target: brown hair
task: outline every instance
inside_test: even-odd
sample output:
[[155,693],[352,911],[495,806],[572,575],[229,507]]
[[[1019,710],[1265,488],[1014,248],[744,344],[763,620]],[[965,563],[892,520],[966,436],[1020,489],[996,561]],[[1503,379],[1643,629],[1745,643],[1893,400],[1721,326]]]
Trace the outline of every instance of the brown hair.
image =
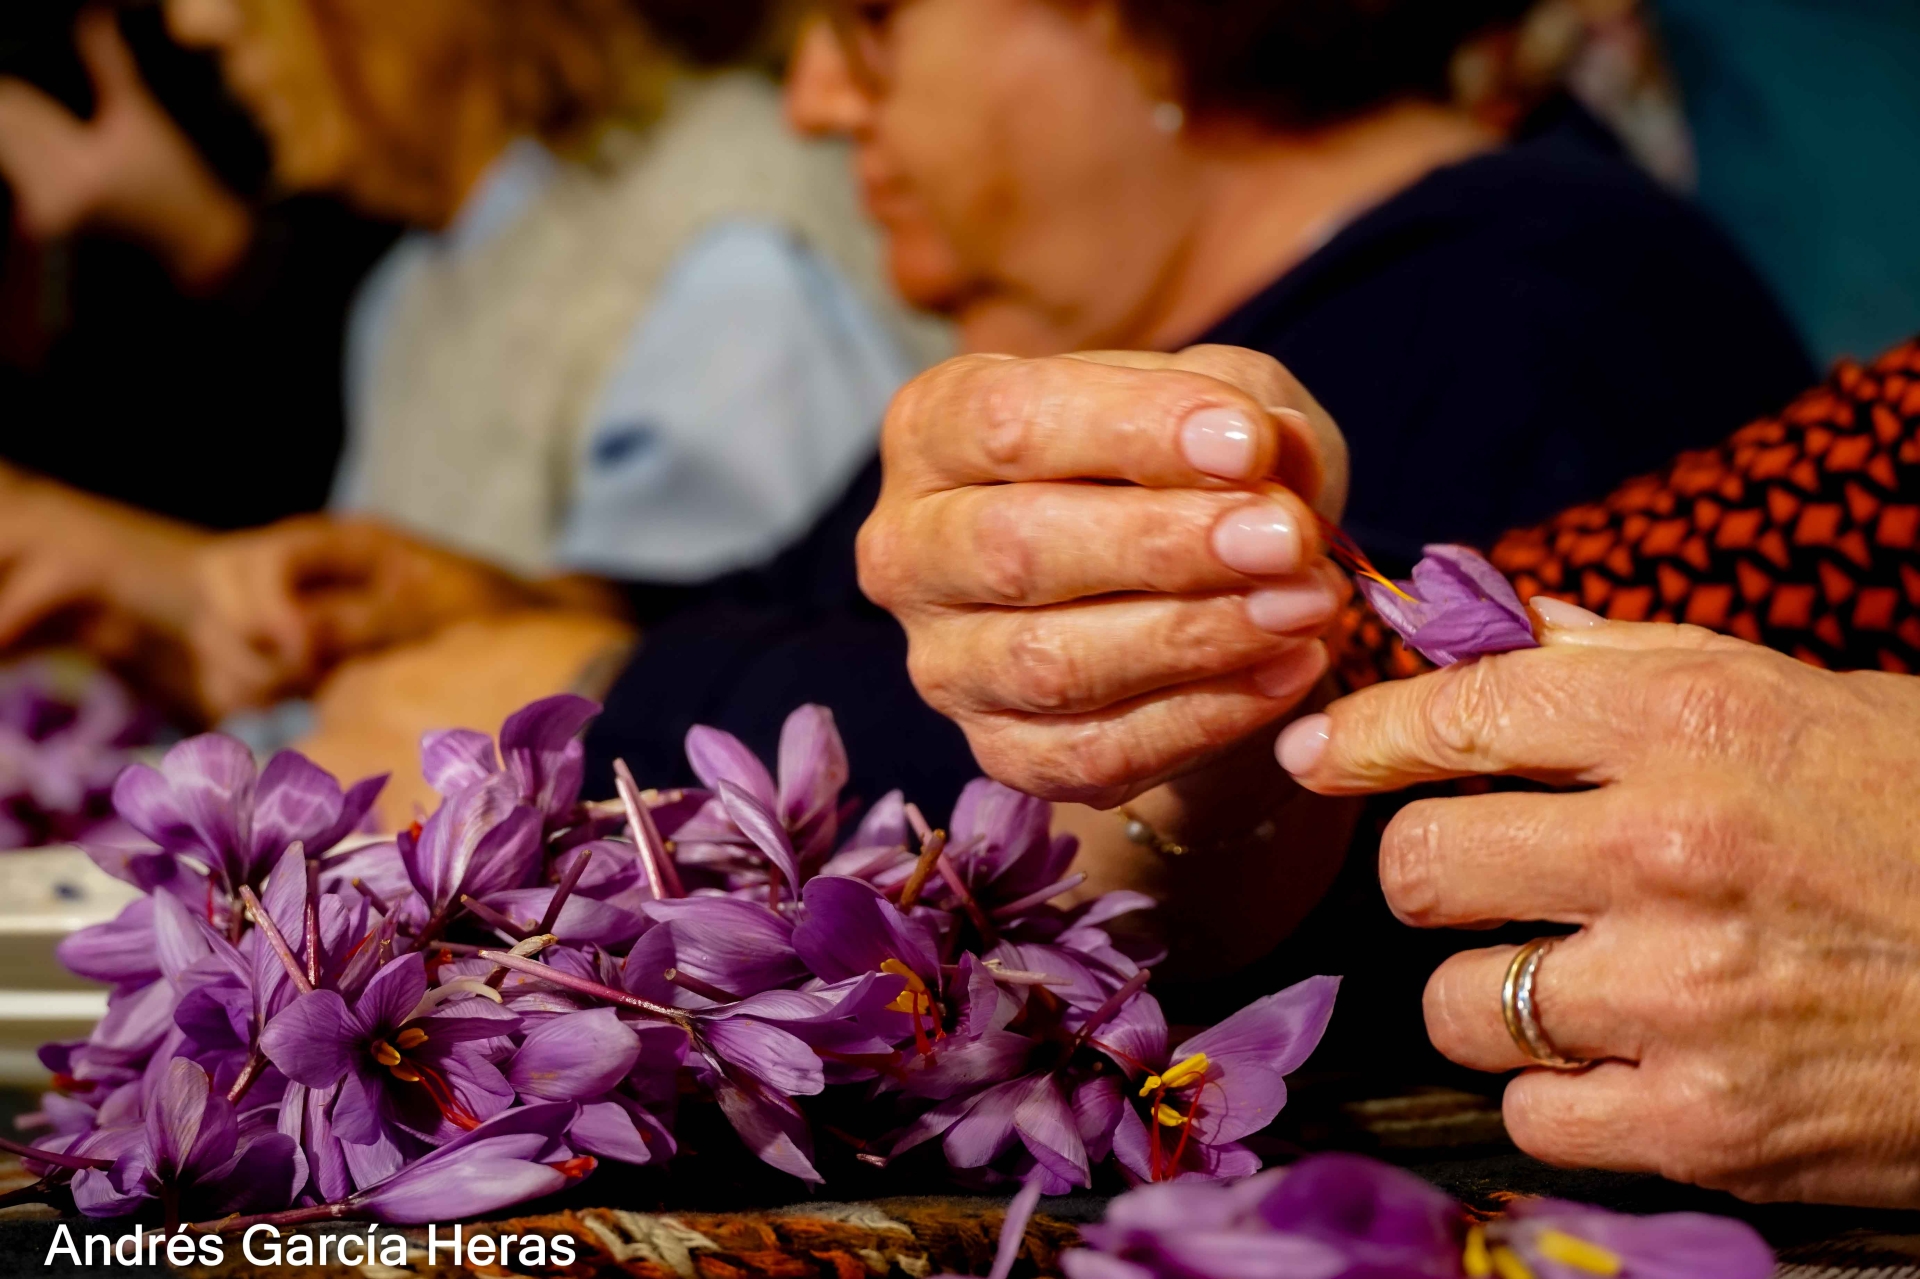
[[1453,55],[1468,39],[1488,29],[1521,18],[1533,0],[1118,0],[1122,20],[1139,39],[1169,56],[1178,67],[1184,104],[1194,115],[1237,115],[1282,128],[1308,128],[1337,122],[1393,101],[1411,98],[1447,98]]

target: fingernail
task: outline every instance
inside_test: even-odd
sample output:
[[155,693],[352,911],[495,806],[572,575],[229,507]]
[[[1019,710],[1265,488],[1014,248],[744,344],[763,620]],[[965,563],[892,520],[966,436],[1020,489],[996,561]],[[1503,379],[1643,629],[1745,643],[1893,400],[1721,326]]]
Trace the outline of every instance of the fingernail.
[[1241,410],[1224,407],[1212,407],[1199,410],[1190,416],[1181,429],[1181,446],[1184,457],[1197,470],[1223,479],[1245,479],[1252,475],[1256,457],[1255,431],[1252,424]]
[[1305,584],[1270,587],[1250,594],[1246,600],[1247,616],[1254,626],[1270,633],[1285,634],[1308,629],[1325,623],[1337,609],[1336,598],[1323,582],[1314,581]]
[[1217,557],[1228,567],[1248,575],[1263,576],[1285,575],[1298,570],[1302,554],[1301,538],[1290,511],[1276,504],[1263,502],[1241,507],[1229,513],[1216,525],[1212,535],[1212,544]]
[[1564,630],[1582,630],[1591,629],[1605,624],[1606,619],[1587,609],[1563,600],[1543,595],[1533,597],[1529,602],[1530,609],[1549,628]]
[[1312,771],[1324,754],[1330,738],[1331,718],[1325,714],[1315,714],[1298,719],[1281,733],[1276,746],[1276,755],[1282,767],[1291,774],[1297,777]]
[[1263,694],[1277,700],[1295,696],[1310,688],[1326,670],[1329,661],[1323,644],[1316,641],[1302,644],[1254,672],[1254,682]]

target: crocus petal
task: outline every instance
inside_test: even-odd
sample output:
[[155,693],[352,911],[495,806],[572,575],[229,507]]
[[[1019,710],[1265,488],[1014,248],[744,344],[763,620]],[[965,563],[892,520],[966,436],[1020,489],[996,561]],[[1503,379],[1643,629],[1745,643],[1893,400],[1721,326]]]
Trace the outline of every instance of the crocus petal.
[[450,797],[501,771],[493,741],[487,734],[467,729],[452,729],[425,733],[420,744],[422,772],[428,785],[442,797]]
[[825,1181],[811,1163],[811,1136],[805,1119],[789,1102],[753,1085],[716,1077],[712,1084],[715,1099],[747,1148],[766,1163],[812,1184]]
[[718,786],[721,801],[729,818],[785,880],[791,890],[797,890],[801,879],[795,852],[787,834],[772,811],[754,795],[732,782],[723,779]]
[[153,933],[154,898],[143,896],[128,904],[113,920],[78,930],[59,942],[55,954],[65,968],[84,978],[114,986],[144,984],[161,977]]
[[850,776],[849,762],[831,711],[825,706],[810,704],[795,709],[784,722],[778,748],[779,785],[776,812],[789,829],[797,829],[837,807],[839,797]]
[[1033,1082],[1028,1078],[1017,1078],[990,1088],[971,1100],[945,1131],[943,1149],[949,1162],[956,1168],[982,1168],[1001,1156],[1016,1141],[1015,1112]]
[[611,1090],[633,1067],[640,1053],[639,1039],[609,1007],[551,1018],[527,1033],[507,1072],[507,1079],[521,1096],[556,1101],[598,1096]]
[[1541,1234],[1550,1230],[1598,1246],[1620,1259],[1631,1279],[1766,1279],[1774,1270],[1773,1252],[1753,1228],[1737,1220],[1694,1213],[1679,1213],[1642,1217],[1615,1213],[1589,1206],[1550,1200],[1516,1202],[1506,1219],[1488,1225],[1489,1243],[1506,1243],[1543,1279],[1590,1279],[1592,1274],[1558,1260],[1541,1246]]
[[1423,547],[1423,561],[1414,569],[1414,581],[1424,594],[1429,590],[1445,592],[1451,600],[1479,600],[1499,606],[1521,625],[1531,627],[1528,612],[1506,577],[1476,550],[1460,545],[1436,544]]
[[1203,1053],[1209,1062],[1207,1077],[1195,1095],[1194,1137],[1209,1143],[1236,1141],[1268,1125],[1284,1105],[1287,1094],[1284,1076],[1303,1065],[1324,1035],[1339,987],[1338,977],[1313,977],[1259,1000],[1177,1047],[1171,1057],[1175,1063]]
[[1072,1249],[1059,1254],[1058,1262],[1067,1279],[1156,1279],[1154,1272],[1145,1267],[1118,1257],[1088,1249]]
[[658,1121],[639,1108],[616,1099],[582,1105],[579,1116],[569,1130],[568,1138],[571,1145],[592,1154],[636,1165],[643,1165],[670,1158],[676,1148],[671,1136]]
[[[665,924],[670,934],[672,964],[704,982],[739,995],[793,985],[806,977],[809,969],[795,950],[793,922],[759,904],[732,898],[698,897],[646,903],[646,915]],[[629,978],[628,989],[641,991]],[[627,968],[638,974],[630,957]]]
[[312,854],[323,850],[310,847],[315,836],[331,828],[340,818],[343,795],[337,778],[297,752],[285,750],[275,753],[261,773],[256,789],[250,857],[253,867],[276,862],[292,843],[299,840]]
[[938,985],[938,958],[931,938],[916,924],[905,917],[870,884],[848,877],[820,877],[811,880],[802,893],[806,916],[793,932],[795,950],[815,974],[827,981],[837,981],[879,970],[890,959],[904,964],[930,986]]
[[1015,1128],[1030,1154],[1057,1177],[1077,1186],[1089,1185],[1091,1180],[1086,1149],[1080,1135],[1077,1117],[1061,1092],[1054,1074],[1043,1074],[1030,1079],[1025,1094],[1016,1105],[1014,1115]]
[[339,811],[333,824],[315,833],[307,843],[308,854],[316,856],[329,851],[349,835],[360,830],[379,795],[389,779],[389,774],[379,774],[358,781],[344,793]]
[[737,738],[731,734],[705,726],[694,726],[686,736],[686,753],[690,766],[708,790],[718,792],[722,781],[730,782],[749,793],[771,812],[778,808],[778,795],[773,779],[762,762]]
[[425,970],[425,957],[417,951],[399,957],[382,968],[368,983],[355,1006],[355,1017],[360,1026],[369,1031],[398,1027],[413,1011],[428,988]]
[[803,1040],[773,1025],[746,1017],[705,1023],[700,1032],[711,1051],[730,1067],[749,1073],[777,1093],[787,1097],[816,1094],[824,1090],[825,1080],[821,1060]]
[[1300,1160],[1266,1190],[1256,1208],[1257,1215],[1271,1230],[1332,1244],[1360,1264],[1450,1276],[1457,1272],[1459,1208],[1450,1197],[1414,1174],[1356,1155],[1326,1152]]
[[360,1025],[339,994],[329,990],[317,990],[297,998],[269,1022],[261,1036],[260,1047],[277,1068],[295,1082],[318,1090],[336,1085],[348,1071],[359,1049]]
[[602,708],[596,703],[568,693],[536,701],[509,716],[500,732],[500,750],[506,768],[518,780],[521,798],[550,821],[560,819],[577,801],[583,773],[584,749],[578,738]]
[[352,1201],[382,1219],[397,1223],[441,1222],[479,1215],[562,1188],[571,1178],[550,1165],[570,1157],[562,1136],[577,1114],[575,1105],[560,1103],[545,1103],[510,1110],[459,1136],[407,1166],[379,1185],[355,1195]]

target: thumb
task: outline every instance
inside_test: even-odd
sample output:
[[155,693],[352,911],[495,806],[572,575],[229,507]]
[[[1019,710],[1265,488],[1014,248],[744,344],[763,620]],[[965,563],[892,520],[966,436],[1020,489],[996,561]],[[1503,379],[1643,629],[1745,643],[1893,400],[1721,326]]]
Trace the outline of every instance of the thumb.
[[1582,646],[1634,651],[1662,649],[1682,649],[1698,651],[1731,651],[1753,648],[1745,641],[1689,624],[1613,621],[1567,601],[1544,595],[1531,598],[1528,606],[1534,617],[1536,634],[1542,646]]
[[76,23],[75,38],[78,53],[91,78],[98,102],[97,116],[130,99],[146,96],[146,86],[134,56],[122,33],[115,13],[108,8],[92,7],[83,11]]

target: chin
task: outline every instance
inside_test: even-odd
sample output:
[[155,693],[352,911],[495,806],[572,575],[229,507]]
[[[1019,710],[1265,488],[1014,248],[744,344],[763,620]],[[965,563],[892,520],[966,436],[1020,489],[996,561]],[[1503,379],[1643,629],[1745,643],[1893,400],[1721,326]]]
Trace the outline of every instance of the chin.
[[937,247],[917,238],[890,236],[888,258],[889,273],[895,288],[904,301],[918,309],[944,315],[952,314],[969,292],[968,283],[964,275],[957,270],[953,257],[941,247]]

